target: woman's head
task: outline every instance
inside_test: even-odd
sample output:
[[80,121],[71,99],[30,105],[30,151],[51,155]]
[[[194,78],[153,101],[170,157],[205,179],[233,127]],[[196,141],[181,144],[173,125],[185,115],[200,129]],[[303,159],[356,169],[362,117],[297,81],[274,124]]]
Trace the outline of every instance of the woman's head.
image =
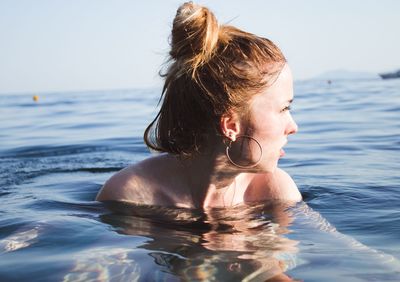
[[178,9],[172,28],[170,57],[168,67],[164,74],[165,80],[160,111],[154,120],[145,131],[145,142],[151,149],[186,156],[191,156],[205,151],[225,134],[221,128],[221,118],[228,114],[232,114],[243,120],[247,119],[252,98],[261,93],[276,80],[286,61],[282,53],[276,45],[269,40],[243,31],[228,25],[219,25],[213,13],[206,8],[189,2],[184,4]]

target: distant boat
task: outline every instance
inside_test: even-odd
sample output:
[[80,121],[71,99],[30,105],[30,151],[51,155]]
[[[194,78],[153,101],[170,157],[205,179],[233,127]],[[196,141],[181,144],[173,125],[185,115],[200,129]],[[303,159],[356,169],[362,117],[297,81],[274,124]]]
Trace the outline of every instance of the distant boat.
[[382,79],[389,79],[400,78],[400,70],[397,71],[389,73],[381,73],[379,74]]

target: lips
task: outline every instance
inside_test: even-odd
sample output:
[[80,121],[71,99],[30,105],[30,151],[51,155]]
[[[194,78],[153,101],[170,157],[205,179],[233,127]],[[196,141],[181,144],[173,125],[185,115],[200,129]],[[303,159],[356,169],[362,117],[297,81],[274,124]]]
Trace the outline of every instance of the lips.
[[285,152],[283,148],[287,143],[287,139],[286,141],[280,150],[280,157],[283,157],[285,154]]

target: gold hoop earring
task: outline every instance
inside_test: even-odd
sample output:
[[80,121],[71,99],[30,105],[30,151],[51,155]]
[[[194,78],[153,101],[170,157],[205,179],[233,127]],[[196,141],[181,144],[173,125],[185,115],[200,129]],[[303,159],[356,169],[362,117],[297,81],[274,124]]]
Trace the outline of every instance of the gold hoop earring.
[[[230,141],[226,148],[226,155],[228,159],[234,166],[245,169],[253,168],[259,164],[262,158],[263,154],[263,152],[261,144],[253,137],[246,135],[241,135],[237,136],[235,141],[230,140]],[[241,165],[234,162],[231,157],[229,152],[232,146],[232,143],[236,142],[241,138],[247,138],[254,141],[258,146],[260,150],[260,156],[257,161],[253,164],[247,165]]]

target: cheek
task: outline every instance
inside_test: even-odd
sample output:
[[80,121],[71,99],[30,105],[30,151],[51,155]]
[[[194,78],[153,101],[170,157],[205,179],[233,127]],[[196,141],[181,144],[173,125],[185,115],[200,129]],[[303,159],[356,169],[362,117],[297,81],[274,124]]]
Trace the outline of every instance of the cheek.
[[268,116],[267,116],[263,119],[259,119],[254,125],[254,131],[253,131],[255,136],[260,139],[259,141],[263,143],[273,143],[280,139],[282,137],[283,133],[282,124],[281,126],[282,121],[278,118],[276,116],[270,115]]

